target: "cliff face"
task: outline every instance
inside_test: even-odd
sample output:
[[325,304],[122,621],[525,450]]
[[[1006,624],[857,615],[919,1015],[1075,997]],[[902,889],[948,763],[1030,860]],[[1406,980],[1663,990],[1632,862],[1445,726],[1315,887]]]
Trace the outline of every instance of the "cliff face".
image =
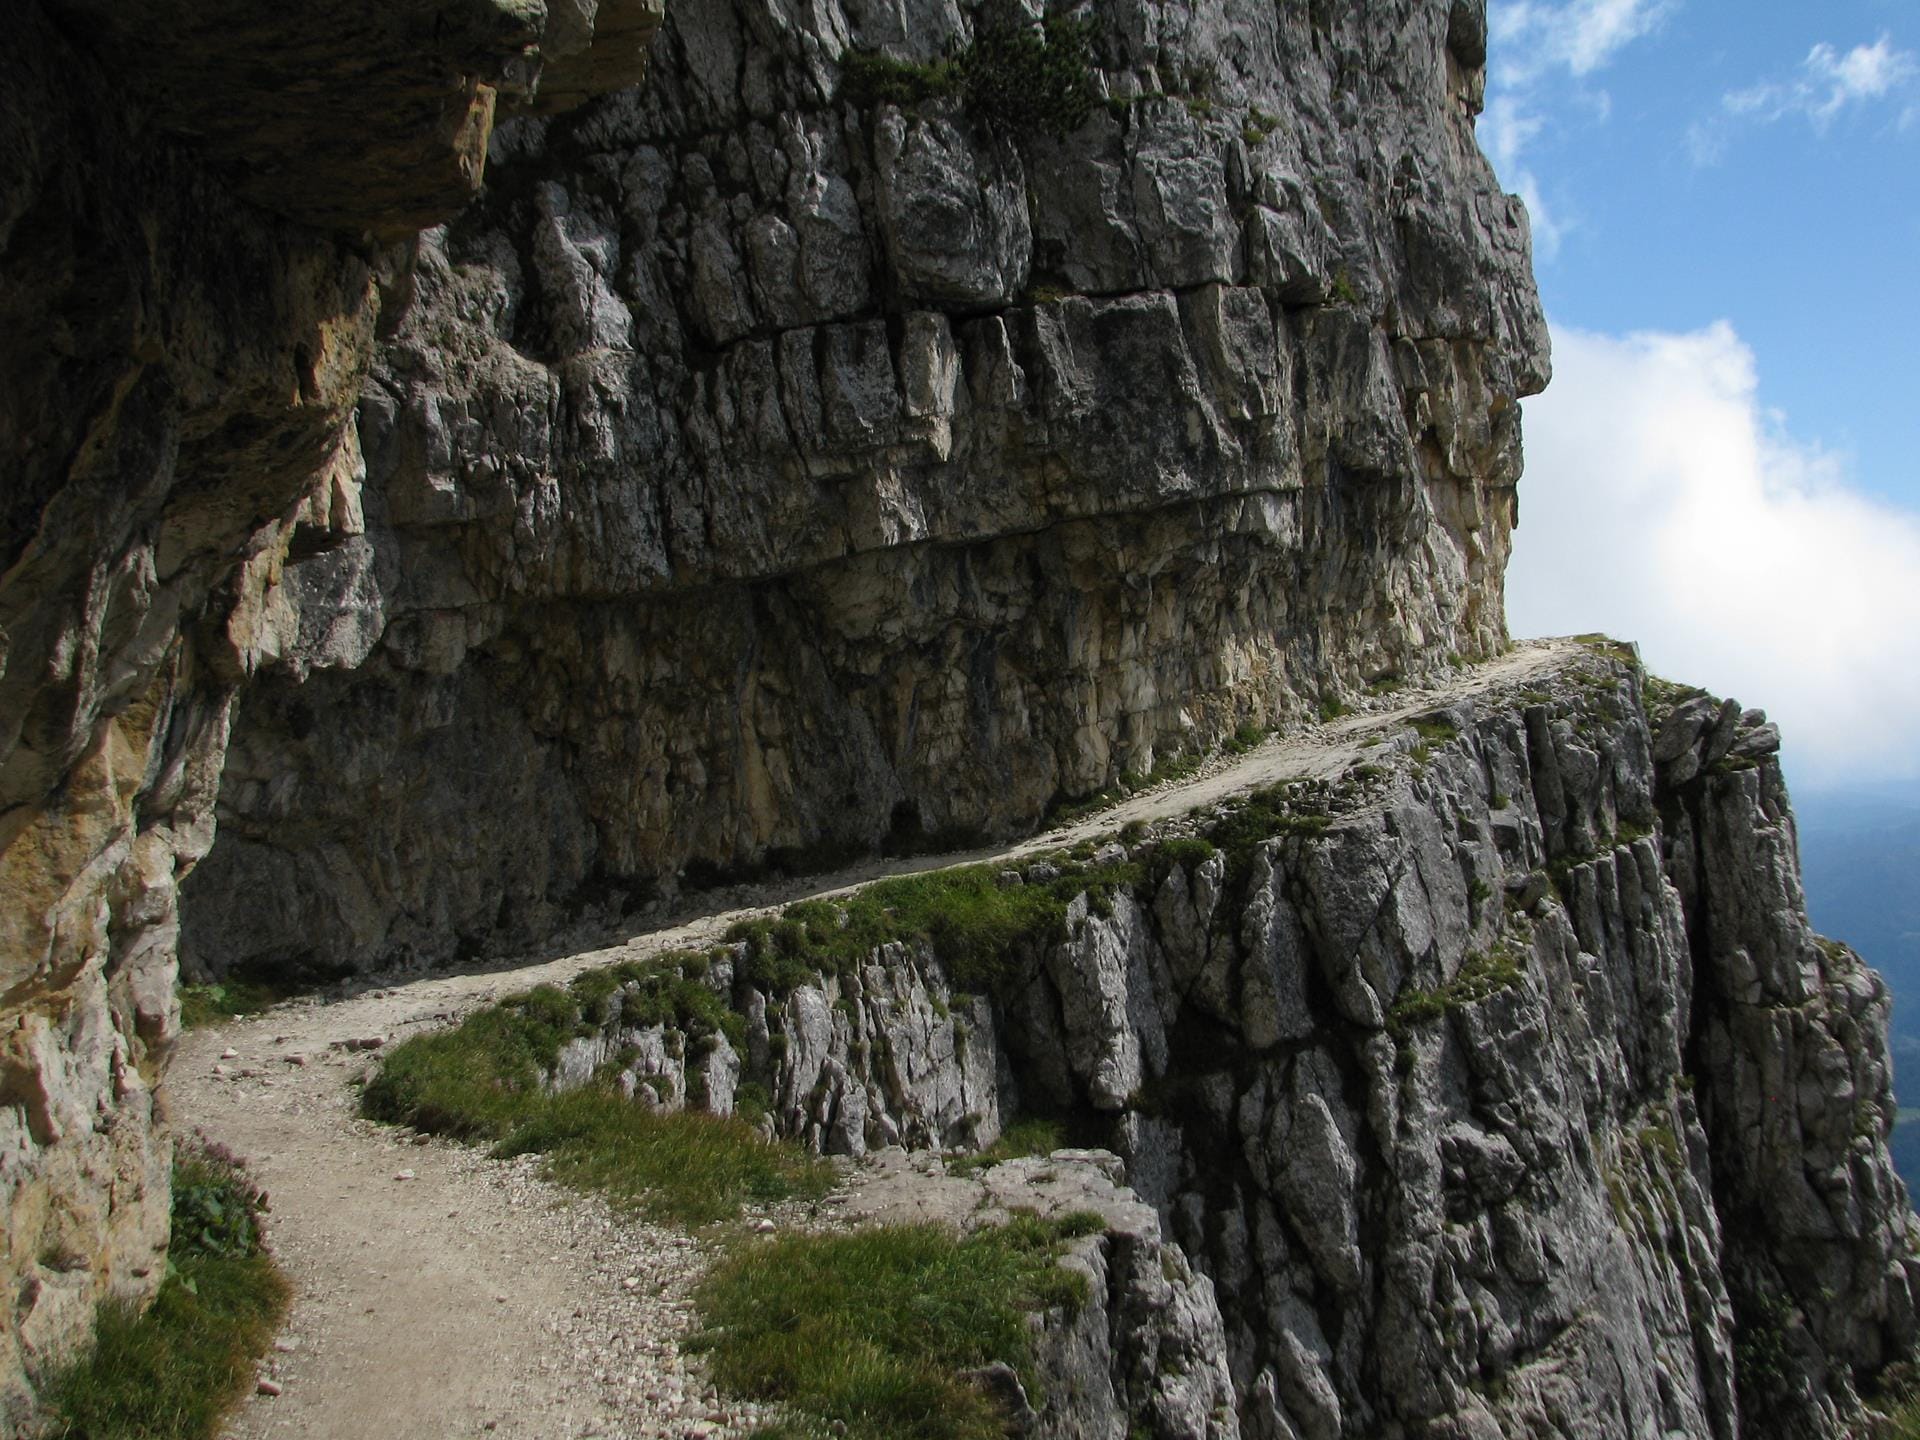
[[700,876],[939,834],[1004,833],[1033,822],[1049,803],[1376,679],[1491,650],[1505,638],[1500,589],[1519,467],[1517,397],[1545,383],[1545,347],[1519,203],[1500,194],[1471,134],[1485,52],[1481,8],[1401,0],[1367,7],[1096,4],[1086,78],[1105,99],[1069,134],[1008,127],[961,94],[886,104],[851,54],[876,50],[936,92],[942,55],[979,53],[992,18],[937,3],[885,12],[831,4],[804,12],[706,0],[677,8],[660,35],[658,79],[562,120],[514,120],[496,133],[487,198],[425,244],[412,311],[381,352],[358,412],[368,476],[364,533],[305,526],[274,596],[298,617],[298,639],[248,695],[222,791],[222,840],[187,895],[191,964],[337,968],[535,944],[572,905],[640,896]]
[[[0,1416],[25,1410],[30,1373],[72,1351],[100,1298],[150,1293],[164,1264],[167,1143],[155,1089],[176,1034],[175,943],[204,971],[354,967],[542,943],[568,911],[759,865],[1029,826],[1044,808],[1261,722],[1496,652],[1519,447],[1516,399],[1545,383],[1545,345],[1518,203],[1500,195],[1473,141],[1486,27],[1474,0],[1240,6],[1099,0],[1088,12],[1090,110],[1064,134],[1014,124],[972,90],[996,11],[694,2],[662,31],[658,82],[554,114],[632,76],[656,14],[631,0],[256,7],[65,1],[15,7],[21,45],[0,91],[0,333],[0,425],[11,480],[0,516],[0,1162],[10,1227],[0,1274]],[[768,1087],[778,1128],[846,1154],[887,1143],[981,1145],[1022,1110],[1071,1115],[1121,1153],[1164,1251],[1110,1236],[1085,1254],[1114,1318],[1103,1383],[1161,1433],[1282,1437],[1835,1433],[1883,1366],[1913,1350],[1915,1235],[1887,1154],[1886,991],[1849,951],[1808,931],[1772,733],[1758,716],[1650,685],[1629,662],[1581,653],[1458,705],[1183,847],[1148,840],[1010,869],[1004,885],[1078,885],[1059,933],[1002,954],[992,992],[906,939],[826,973],[773,968],[744,940],[710,974],[745,1017],[743,1052],[609,1020],[566,1058],[563,1084],[631,1051],[632,1093],[725,1106],[743,1076]],[[1216,1373],[1162,1389],[1127,1307],[1176,1304],[1189,1349],[1214,1335],[1215,1298],[1235,1418],[1215,1414]],[[487,193],[414,251],[403,237],[473,193],[487,156]]]
[[0,965],[0,1177],[9,1228],[0,1263],[0,1419],[27,1404],[23,1373],[69,1354],[102,1297],[150,1294],[164,1271],[169,1147],[153,1093],[175,1036],[176,880],[211,844],[214,800],[237,686],[278,644],[284,613],[272,593],[296,523],[354,529],[362,469],[347,423],[367,376],[378,322],[408,258],[382,240],[457,207],[476,188],[499,84],[525,91],[538,74],[541,7],[474,0],[432,6],[319,3],[268,19],[259,6],[66,3],[12,6],[0,124],[0,464]]
[[[989,1143],[1017,1113],[1060,1114],[1125,1157],[1127,1178],[1218,1296],[1240,1433],[1253,1437],[1835,1435],[1884,1365],[1913,1349],[1916,1223],[1884,1147],[1892,1118],[1883,985],[1852,953],[1806,926],[1772,728],[1761,717],[1645,682],[1636,664],[1575,650],[1530,674],[1399,725],[1354,727],[1297,757],[1302,780],[1235,819],[1205,816],[1093,852],[1017,864],[999,884],[1077,888],[1058,931],[1018,946],[987,993],[966,993],[935,942],[885,944],[859,961],[808,972],[805,945],[776,928],[736,944],[703,973],[745,1017],[743,1049],[623,1021],[615,1002],[599,1032],[563,1053],[559,1083],[575,1083],[610,1062],[662,1104],[730,1107],[742,1080],[764,1086],[776,1128],[830,1151]],[[795,918],[830,938],[836,921],[817,905]],[[1203,1434],[1152,1420],[1155,1437]]]

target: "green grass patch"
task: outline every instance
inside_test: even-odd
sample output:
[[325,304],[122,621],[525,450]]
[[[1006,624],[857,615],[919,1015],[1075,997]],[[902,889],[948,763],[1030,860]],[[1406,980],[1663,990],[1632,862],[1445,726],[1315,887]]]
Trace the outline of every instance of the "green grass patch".
[[709,1224],[734,1218],[743,1204],[822,1195],[832,1184],[832,1169],[789,1142],[767,1141],[744,1118],[723,1118],[702,1112],[652,1113],[611,1088],[594,1085],[542,1099],[543,1104],[493,1148],[496,1155],[542,1154],[553,1179],[578,1189],[603,1193],[618,1204],[685,1226]]
[[748,980],[781,995],[825,973],[845,973],[864,961],[876,947],[894,941],[927,941],[955,986],[989,992],[1013,976],[1019,954],[1032,946],[1065,938],[1067,907],[1084,892],[1096,910],[1109,905],[1116,891],[1132,888],[1143,876],[1145,867],[1130,863],[1100,866],[1055,855],[1049,859],[1061,871],[1055,878],[1002,885],[998,867],[968,866],[881,881],[843,900],[802,902],[785,910],[777,919],[739,922],[728,933],[728,939],[747,945],[743,974]]
[[1591,632],[1571,637],[1578,643],[1596,653],[1636,668],[1639,666],[1639,658],[1632,646],[1601,633]]
[[1009,1125],[994,1144],[975,1153],[951,1158],[948,1163],[949,1173],[967,1175],[1009,1160],[1050,1154],[1066,1145],[1065,1127],[1056,1120],[1028,1117]]
[[1249,876],[1255,854],[1263,843],[1276,838],[1295,837],[1311,840],[1321,837],[1331,825],[1330,818],[1314,804],[1291,799],[1278,786],[1251,793],[1242,805],[1218,819],[1207,829],[1206,840],[1228,856],[1227,874],[1230,888],[1237,892]]
[[[1178,753],[1159,758],[1145,775],[1131,775],[1127,777],[1128,788],[1134,792],[1186,779],[1198,771],[1207,757],[1202,753]],[[1223,745],[1230,753],[1240,754],[1258,744],[1266,731],[1243,724]],[[1245,739],[1250,733],[1254,736],[1251,740]]]
[[1173,867],[1191,870],[1219,853],[1219,848],[1209,840],[1195,837],[1174,837],[1160,842],[1155,848],[1152,857],[1156,874],[1162,876]]
[[254,1384],[256,1363],[277,1330],[289,1300],[289,1287],[261,1246],[258,1213],[264,1201],[227,1158],[217,1153],[183,1151],[174,1168],[173,1226],[168,1275],[152,1305],[142,1314],[124,1303],[104,1306],[96,1323],[95,1348],[87,1359],[52,1378],[42,1394],[49,1435],[57,1440],[212,1440],[224,1417]]
[[766,1143],[745,1117],[724,1118],[701,1112],[655,1113],[623,1096],[608,1075],[570,1092],[551,1094],[544,1086],[562,1047],[573,1037],[595,1033],[618,1015],[637,1024],[673,1023],[692,1038],[733,1030],[742,1022],[684,972],[689,957],[678,956],[649,965],[583,974],[568,990],[546,986],[477,1011],[453,1029],[409,1039],[391,1052],[363,1091],[362,1108],[369,1117],[469,1141],[492,1142],[495,1156],[542,1154],[554,1179],[682,1225],[731,1219],[744,1203],[823,1193],[832,1180],[827,1168],[790,1143]]
[[710,1352],[713,1379],[731,1393],[786,1405],[794,1419],[773,1434],[833,1433],[854,1440],[1002,1440],[1006,1419],[985,1395],[958,1377],[958,1372],[1002,1361],[1014,1367],[1032,1395],[1035,1383],[1027,1315],[1056,1307],[1077,1308],[1085,1299],[1084,1278],[1056,1264],[1068,1239],[1103,1228],[1097,1216],[1070,1216],[1051,1222],[1019,1214],[1007,1225],[962,1236],[936,1225],[878,1227],[841,1235],[792,1235],[769,1244],[748,1242],[712,1270],[695,1295],[704,1327],[694,1343]]
[[1258,747],[1271,733],[1268,727],[1250,720],[1241,724],[1223,743],[1223,748],[1228,754],[1237,756],[1245,754]]
[[1525,953],[1515,940],[1504,938],[1489,949],[1470,951],[1451,980],[1436,989],[1404,987],[1387,1015],[1388,1031],[1402,1037],[1414,1028],[1439,1020],[1458,1007],[1479,1002],[1499,992],[1516,987],[1523,981]]
[[257,1013],[286,998],[293,992],[285,987],[237,978],[206,984],[181,985],[179,993],[183,1027],[190,1029],[221,1023],[229,1019]]

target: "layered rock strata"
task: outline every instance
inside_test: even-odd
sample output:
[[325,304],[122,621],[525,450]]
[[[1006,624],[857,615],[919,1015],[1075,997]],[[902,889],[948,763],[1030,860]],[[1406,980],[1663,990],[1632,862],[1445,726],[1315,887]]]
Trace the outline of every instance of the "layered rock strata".
[[[524,91],[537,79],[543,6],[512,0],[267,7],[33,1],[11,7],[5,83],[0,85],[0,490],[0,1188],[9,1225],[0,1263],[0,1419],[11,1423],[30,1403],[25,1376],[72,1353],[101,1298],[150,1295],[165,1269],[169,1146],[153,1094],[175,1035],[176,879],[207,851],[235,692],[293,618],[273,594],[296,527],[356,531],[362,463],[348,423],[367,377],[378,324],[395,320],[411,253],[387,240],[454,209],[477,189],[498,85]],[[593,46],[591,18],[570,44]]]
[[1570,659],[1552,677],[1445,708],[1370,750],[1338,782],[1303,782],[1267,802],[1266,840],[1206,816],[1184,825],[1226,846],[1158,834],[1009,869],[1008,887],[1086,875],[1057,932],[1020,946],[991,994],[962,994],[929,942],[891,942],[852,964],[769,987],[750,940],[717,955],[707,977],[744,1017],[744,1042],[609,1022],[562,1057],[562,1084],[618,1069],[643,1103],[731,1108],[744,1083],[764,1087],[770,1126],[827,1151],[989,1144],[1018,1113],[1055,1114],[1125,1157],[1126,1178],[1218,1296],[1239,1427],[1249,1437],[1834,1436],[1854,1425],[1884,1366],[1913,1352],[1920,1235],[1884,1145],[1892,1118],[1885,987],[1854,955],[1807,926],[1773,731],[1760,716],[1644,681],[1638,666],[1604,653]]
[[[382,352],[359,409],[365,532],[306,527],[274,595],[298,616],[298,639],[247,699],[223,789],[221,841],[187,899],[192,964],[327,971],[537,944],[572,907],[672,891],[678,883],[927,837],[1015,831],[1066,797],[1378,679],[1489,651],[1504,639],[1501,587],[1520,461],[1516,399],[1545,383],[1546,350],[1519,202],[1501,194],[1472,134],[1485,56],[1481,6],[1393,0],[1362,7],[1091,4],[1087,75],[1102,101],[1070,134],[1018,130],[936,82],[942,57],[980,43],[984,12],[699,0],[668,17],[656,81],[559,120],[518,119],[495,132],[488,197],[427,241],[413,310]],[[904,106],[870,98],[875,56],[935,94]]]

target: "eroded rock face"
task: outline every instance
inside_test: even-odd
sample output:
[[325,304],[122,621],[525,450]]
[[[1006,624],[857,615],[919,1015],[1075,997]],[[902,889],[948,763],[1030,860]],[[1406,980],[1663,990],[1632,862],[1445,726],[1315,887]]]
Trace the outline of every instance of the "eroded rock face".
[[[932,954],[891,945],[860,965],[775,995],[724,961],[708,977],[746,1018],[738,1082],[764,1088],[772,1127],[839,1154],[890,1145],[987,1145],[1020,1113],[1069,1115],[1125,1158],[1126,1179],[1218,1298],[1240,1434],[1252,1436],[1834,1436],[1845,1432],[1882,1367],[1914,1351],[1920,1236],[1884,1144],[1893,1117],[1883,985],[1850,952],[1807,927],[1772,730],[1759,715],[1644,692],[1638,667],[1595,654],[1542,681],[1438,713],[1331,786],[1296,786],[1297,823],[1247,852],[1111,847],[1095,863],[1142,865],[1137,884],[1069,907],[1062,936],[1023,953],[995,999],[955,994]],[[639,1051],[616,1024],[603,1049]]]
[[344,967],[530,944],[581,899],[673,889],[682,870],[723,870],[932,832],[1014,831],[1046,808],[1253,719],[1295,713],[1369,679],[1496,647],[1519,449],[1517,398],[1544,384],[1547,358],[1519,203],[1499,193],[1471,131],[1480,93],[1479,7],[1408,0],[1248,14],[1215,2],[1091,6],[1100,107],[1070,136],[1007,134],[952,99],[862,108],[847,99],[842,59],[855,48],[923,62],[966,40],[971,22],[957,7],[765,9],[754,0],[706,0],[677,9],[660,36],[661,80],[560,121],[515,121],[496,132],[489,198],[427,243],[415,309],[382,354],[359,411],[368,471],[365,537],[312,536],[276,592],[300,614],[301,642],[247,700],[224,798],[223,841],[188,900],[194,964]]
[[393,320],[411,252],[375,241],[453,210],[477,188],[493,85],[533,81],[541,7],[491,0],[424,6],[347,3],[289,8],[38,2],[12,6],[0,116],[0,806],[0,1188],[9,1225],[0,1263],[0,1422],[10,1427],[31,1401],[25,1376],[70,1355],[102,1297],[143,1298],[164,1273],[170,1147],[154,1092],[175,1036],[176,878],[207,852],[235,690],[258,663],[298,639],[299,619],[275,588],[295,528],[344,538],[361,532],[361,457],[350,427],[382,315]]

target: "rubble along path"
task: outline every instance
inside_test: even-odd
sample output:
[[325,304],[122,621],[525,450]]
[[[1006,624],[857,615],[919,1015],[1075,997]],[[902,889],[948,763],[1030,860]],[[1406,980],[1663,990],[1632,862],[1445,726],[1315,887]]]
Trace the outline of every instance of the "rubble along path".
[[1167,819],[1282,780],[1337,776],[1364,756],[1363,742],[1443,704],[1525,685],[1579,653],[1576,641],[1528,642],[1436,689],[1407,688],[1359,714],[1292,732],[1078,822],[1013,845],[936,858],[878,860],[813,880],[705,895],[706,914],[554,960],[373,983],[344,998],[302,1000],[183,1035],[163,1092],[174,1125],[235,1150],[272,1200],[268,1234],[296,1293],[285,1332],[262,1364],[263,1385],[228,1424],[230,1440],[293,1435],[317,1440],[434,1440],[465,1435],[537,1440],[742,1436],[763,1420],[753,1407],[718,1399],[680,1345],[692,1323],[689,1296],[708,1254],[693,1237],[612,1213],[604,1203],[542,1181],[536,1157],[494,1162],[484,1151],[369,1122],[358,1115],[356,1079],[386,1043],[447,1024],[497,996],[660,951],[716,944],[729,926],[807,896],[840,893],[889,875],[1021,856],[1108,834],[1128,822]]

